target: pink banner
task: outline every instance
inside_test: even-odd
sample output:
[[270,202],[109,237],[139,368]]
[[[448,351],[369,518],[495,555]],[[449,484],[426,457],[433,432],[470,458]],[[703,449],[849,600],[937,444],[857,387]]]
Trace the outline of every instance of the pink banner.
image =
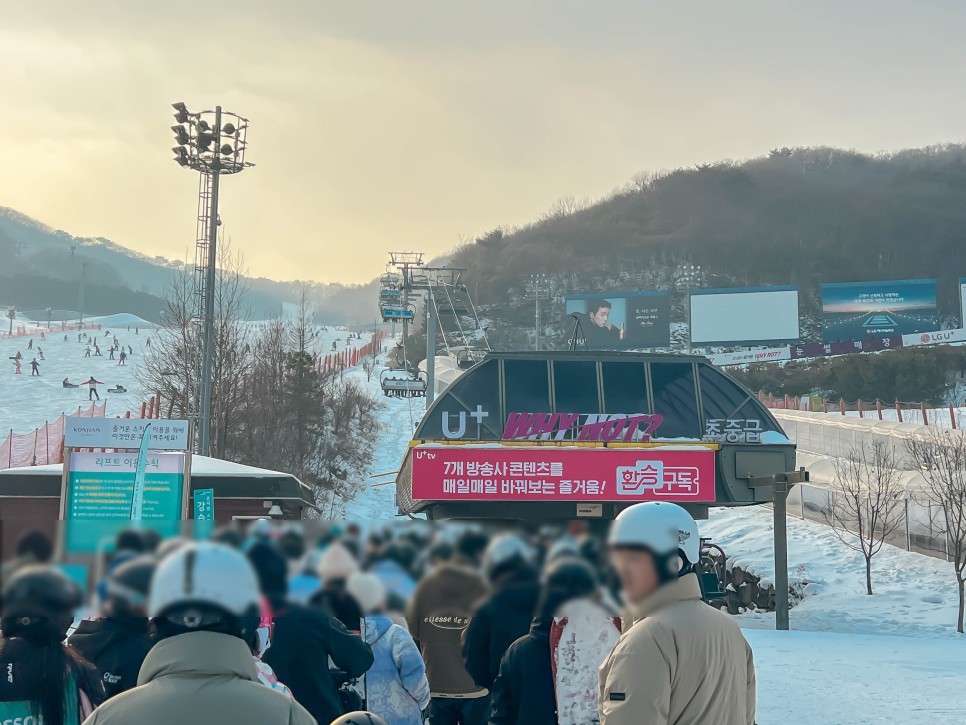
[[412,453],[412,499],[417,500],[446,501],[548,501],[615,502],[652,501],[713,502],[715,498],[715,452],[711,449],[676,450],[667,448],[641,449],[614,448],[603,449],[443,446],[416,446]]

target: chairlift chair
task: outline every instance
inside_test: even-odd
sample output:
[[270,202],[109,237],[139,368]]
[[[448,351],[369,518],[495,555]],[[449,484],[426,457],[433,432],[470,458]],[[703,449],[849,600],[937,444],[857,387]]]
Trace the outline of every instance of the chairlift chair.
[[423,373],[407,373],[398,370],[386,369],[380,374],[380,384],[384,395],[391,397],[425,397],[427,388],[427,379]]
[[411,304],[407,305],[395,304],[385,304],[381,306],[381,313],[383,322],[404,321],[411,321],[415,319],[415,306]]

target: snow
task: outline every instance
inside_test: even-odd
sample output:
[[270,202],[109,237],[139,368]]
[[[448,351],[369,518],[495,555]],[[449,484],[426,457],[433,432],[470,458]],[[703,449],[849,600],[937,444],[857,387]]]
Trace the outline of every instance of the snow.
[[[367,381],[365,373],[359,367],[348,372],[345,376],[368,388],[373,396],[377,396],[384,406],[379,413],[381,432],[376,445],[374,458],[365,482],[365,488],[358,496],[346,505],[345,517],[356,522],[391,519],[397,515],[395,500],[395,473],[402,464],[414,431],[425,410],[425,398],[401,398],[384,396],[379,383],[379,374],[384,367],[379,366],[373,374],[371,381]],[[374,479],[375,474],[391,473]]]
[[[87,388],[62,388],[62,380],[66,377],[78,384],[92,376],[105,384],[98,387],[102,400],[107,403],[106,416],[119,416],[130,410],[135,415],[139,415],[141,403],[151,396],[143,392],[135,379],[137,365],[143,354],[145,342],[150,336],[145,329],[135,336],[134,328],[128,333],[126,325],[88,331],[91,336],[96,336],[103,356],[85,358],[86,342],[77,343],[77,331],[49,332],[46,341],[41,341],[39,333],[32,337],[0,337],[0,439],[11,429],[20,434],[28,433],[65,412],[70,413],[89,406]],[[110,343],[104,335],[107,330],[118,336],[118,342],[126,348],[129,344],[135,352],[128,357],[125,367],[118,365],[118,360],[109,360]],[[13,361],[8,359],[19,351],[23,354],[21,375],[15,375]],[[40,376],[31,376],[30,362],[37,355]],[[127,389],[127,393],[113,394],[105,391],[119,383]],[[46,359],[39,360],[38,347],[42,349]],[[34,344],[33,351],[26,348],[31,338]]]
[[[896,634],[920,637],[955,637],[957,602],[952,566],[942,560],[906,551],[887,545],[873,560],[873,597],[865,594],[864,557],[840,542],[828,526],[788,516],[788,575],[790,583],[804,586],[804,599],[791,609],[791,627],[795,630],[866,634]],[[713,510],[708,521],[699,522],[699,531],[721,546],[730,558],[770,582],[774,581],[772,509],[758,506]],[[775,628],[775,614],[749,612],[741,616],[742,626],[752,628]]]
[[[138,417],[141,405],[157,391],[142,389],[136,378],[136,372],[145,352],[146,339],[152,338],[156,342],[159,332],[154,325],[128,312],[100,317],[85,318],[85,323],[101,324],[103,329],[86,331],[89,335],[96,338],[103,354],[85,359],[86,340],[78,344],[76,331],[50,331],[45,342],[40,341],[39,327],[34,336],[0,337],[0,441],[12,428],[16,434],[26,434],[65,413],[75,412],[79,406],[86,409],[89,405],[86,388],[62,388],[62,380],[67,376],[72,383],[80,383],[92,376],[105,383],[98,387],[102,402],[107,402],[107,417],[122,416],[128,411]],[[338,353],[346,348],[347,328],[336,326],[317,327],[317,336],[313,341],[315,351],[324,356],[332,353],[332,343],[336,341]],[[129,344],[134,350],[123,367],[109,359],[109,343],[105,336],[108,331],[117,336],[119,343],[126,349]],[[22,353],[22,375],[15,375],[13,361],[8,359],[18,352]],[[369,341],[371,334],[363,332],[359,339],[351,339],[350,346],[361,347]],[[36,354],[40,368],[40,377],[31,377],[30,362]],[[107,388],[119,383],[127,389],[127,393],[106,393]],[[36,324],[18,318],[13,326],[23,325],[29,330],[35,329]],[[251,322],[250,326],[253,334],[268,322]],[[43,349],[46,360],[39,360],[38,347]],[[29,339],[33,339],[34,350],[27,350]]]
[[746,630],[745,635],[755,654],[758,698],[757,719],[758,723],[819,723],[823,725],[932,725],[936,723],[966,723],[966,649],[962,640],[924,639],[914,637],[806,632],[782,632]]

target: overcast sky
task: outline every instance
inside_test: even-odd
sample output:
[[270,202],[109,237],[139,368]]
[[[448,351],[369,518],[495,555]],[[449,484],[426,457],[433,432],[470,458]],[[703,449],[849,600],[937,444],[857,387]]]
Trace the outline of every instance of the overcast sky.
[[390,249],[413,249],[435,254],[497,225],[529,222],[562,196],[599,197],[641,172],[758,155],[778,146],[831,145],[875,152],[963,139],[966,124],[966,52],[962,41],[966,4],[956,0],[851,2],[583,0],[238,0],[224,3],[142,0],[0,0],[0,202],[75,235],[102,236],[149,254],[183,259],[194,242],[197,177],[171,161],[171,103],[182,99],[191,110],[220,104],[251,119],[250,158],[258,166],[222,183],[222,220],[253,274],[283,279],[360,282],[380,274]]

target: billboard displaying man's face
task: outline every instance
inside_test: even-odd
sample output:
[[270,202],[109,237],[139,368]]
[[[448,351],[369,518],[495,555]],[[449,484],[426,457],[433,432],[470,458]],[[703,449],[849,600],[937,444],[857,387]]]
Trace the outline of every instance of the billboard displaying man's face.
[[567,324],[573,329],[575,323],[572,316],[576,314],[579,327],[577,331],[578,344],[585,342],[589,349],[629,349],[667,347],[670,343],[670,302],[667,292],[630,292],[626,293],[613,293],[603,296],[596,294],[570,294],[566,299]]

